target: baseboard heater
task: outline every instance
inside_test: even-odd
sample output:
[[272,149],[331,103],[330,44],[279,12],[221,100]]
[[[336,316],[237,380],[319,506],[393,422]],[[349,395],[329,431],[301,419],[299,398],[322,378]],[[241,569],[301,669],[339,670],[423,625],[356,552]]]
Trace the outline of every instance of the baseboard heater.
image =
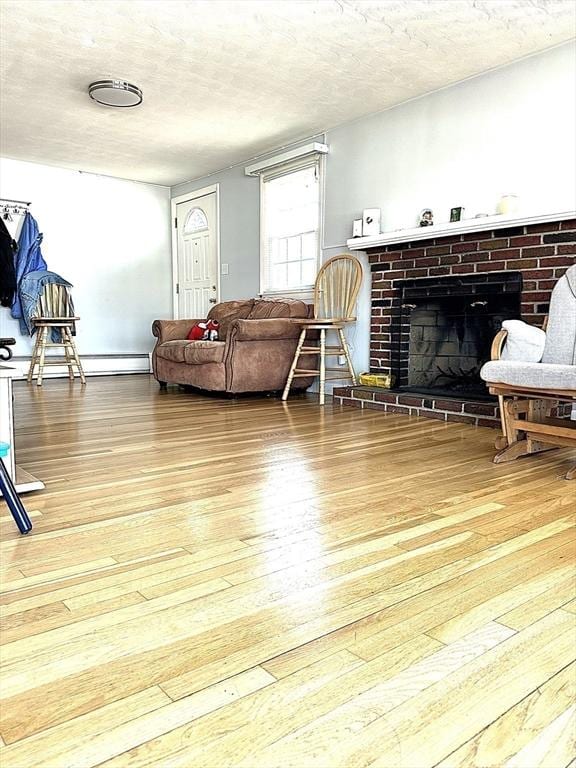
[[[101,354],[87,355],[81,354],[81,360],[86,375],[95,376],[128,374],[133,373],[150,373],[151,369],[150,360],[150,355],[146,353],[134,353],[130,354],[119,354],[105,355]],[[25,378],[28,372],[31,356],[15,356],[10,360],[9,365],[19,371],[20,375],[14,378]],[[68,376],[68,371],[65,365],[51,367],[49,373],[45,373],[44,378],[59,378]]]

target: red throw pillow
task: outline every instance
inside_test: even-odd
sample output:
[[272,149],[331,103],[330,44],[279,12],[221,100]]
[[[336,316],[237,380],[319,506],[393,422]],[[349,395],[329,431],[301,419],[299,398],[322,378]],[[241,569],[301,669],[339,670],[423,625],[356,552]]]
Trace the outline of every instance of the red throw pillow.
[[215,320],[207,320],[196,323],[191,329],[188,334],[187,339],[192,341],[203,340],[209,340],[213,341],[218,340],[218,335],[219,323]]
[[207,321],[202,321],[195,324],[190,330],[187,336],[187,339],[193,341],[202,340],[205,338],[205,334],[207,334]]

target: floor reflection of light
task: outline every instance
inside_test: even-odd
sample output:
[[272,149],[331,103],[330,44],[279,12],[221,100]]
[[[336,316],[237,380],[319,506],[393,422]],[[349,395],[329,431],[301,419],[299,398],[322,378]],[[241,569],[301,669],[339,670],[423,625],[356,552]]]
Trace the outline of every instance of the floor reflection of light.
[[[304,600],[307,610],[311,610],[313,615],[321,608],[326,587],[320,577],[324,567],[320,559],[326,552],[326,540],[320,529],[323,522],[323,513],[314,506],[318,491],[315,474],[299,451],[288,446],[276,450],[283,466],[270,465],[260,491],[260,508],[259,523],[268,543],[263,554],[268,570],[267,581],[275,593],[275,598],[285,600],[283,610],[292,611],[301,618]],[[302,595],[302,590],[310,590],[306,595]]]

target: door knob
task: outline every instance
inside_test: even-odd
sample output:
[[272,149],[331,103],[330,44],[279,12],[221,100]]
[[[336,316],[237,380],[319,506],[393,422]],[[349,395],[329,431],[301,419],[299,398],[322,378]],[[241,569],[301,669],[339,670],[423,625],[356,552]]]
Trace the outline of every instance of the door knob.
[[209,298],[209,303],[215,304],[216,302],[217,304],[217,300],[215,298],[211,298],[210,300]]

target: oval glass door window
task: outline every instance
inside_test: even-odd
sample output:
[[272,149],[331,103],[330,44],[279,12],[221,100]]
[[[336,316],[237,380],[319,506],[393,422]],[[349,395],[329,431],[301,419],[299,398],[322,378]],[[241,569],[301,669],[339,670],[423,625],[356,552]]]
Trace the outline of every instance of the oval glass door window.
[[185,234],[190,234],[199,232],[208,229],[208,221],[205,213],[199,206],[191,209],[185,221],[184,230]]

